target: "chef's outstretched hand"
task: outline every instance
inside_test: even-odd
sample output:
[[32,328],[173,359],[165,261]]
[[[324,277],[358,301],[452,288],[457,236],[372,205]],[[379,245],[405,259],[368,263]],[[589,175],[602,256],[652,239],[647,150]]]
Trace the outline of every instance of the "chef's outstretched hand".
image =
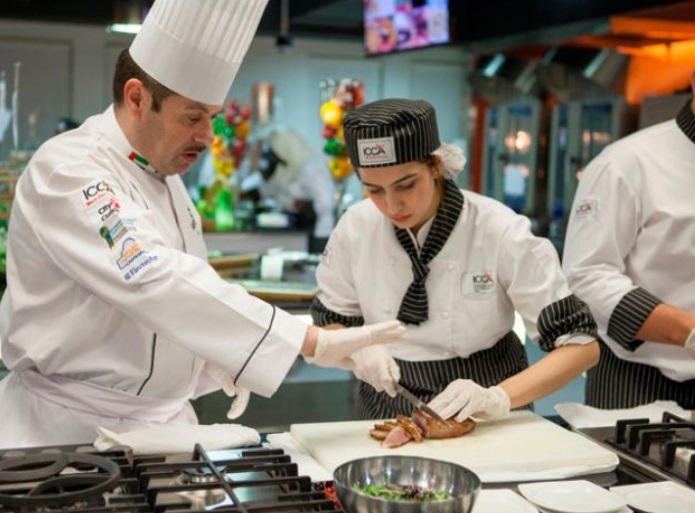
[[233,420],[241,416],[247,407],[250,399],[250,390],[235,385],[233,377],[229,373],[214,365],[207,363],[206,370],[210,375],[221,387],[226,395],[233,399],[233,401],[226,415],[229,420]]
[[448,419],[455,415],[455,420],[460,422],[470,417],[488,420],[496,420],[504,418],[509,414],[511,406],[510,398],[502,388],[495,386],[486,389],[469,379],[457,379],[449,384],[446,389],[433,399],[428,405],[442,417]]
[[406,328],[398,321],[393,320],[364,326],[333,330],[319,329],[313,357],[304,357],[310,363],[326,367],[337,367],[347,369],[353,368],[354,364],[350,358],[353,353],[368,346],[392,342],[403,336],[406,332]]
[[383,345],[373,345],[360,350],[353,353],[350,358],[355,366],[351,369],[356,377],[372,386],[378,392],[386,392],[390,397],[395,397],[397,393],[396,386],[400,379],[400,370],[397,364],[391,355],[387,347]]

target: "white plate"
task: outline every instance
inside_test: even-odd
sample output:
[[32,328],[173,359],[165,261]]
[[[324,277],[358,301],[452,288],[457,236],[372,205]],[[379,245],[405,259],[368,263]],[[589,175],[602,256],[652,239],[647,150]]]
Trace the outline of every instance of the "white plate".
[[481,490],[475,503],[472,513],[539,513],[535,507],[511,490],[505,489],[497,490]]
[[557,513],[612,513],[617,512],[625,508],[626,504],[625,500],[620,496],[612,493],[591,482],[584,480],[577,480],[573,481],[560,481],[522,484],[517,487],[525,498],[537,506]]
[[695,491],[672,482],[666,481],[651,483],[611,487],[611,491],[624,497],[629,506],[636,508],[645,513],[695,513]]

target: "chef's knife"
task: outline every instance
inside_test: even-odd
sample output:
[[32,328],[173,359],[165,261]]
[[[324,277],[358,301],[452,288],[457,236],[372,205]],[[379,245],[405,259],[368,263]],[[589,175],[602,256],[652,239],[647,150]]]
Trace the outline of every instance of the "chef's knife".
[[433,410],[423,401],[399,384],[396,384],[396,389],[398,393],[416,407],[422,410],[430,416],[439,422],[440,422],[449,427],[449,423],[445,420]]

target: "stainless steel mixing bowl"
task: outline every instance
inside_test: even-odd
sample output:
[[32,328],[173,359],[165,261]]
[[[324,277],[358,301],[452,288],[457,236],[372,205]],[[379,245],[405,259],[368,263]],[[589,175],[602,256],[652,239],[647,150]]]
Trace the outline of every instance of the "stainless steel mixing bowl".
[[[463,466],[448,462],[426,458],[410,456],[389,455],[363,458],[350,461],[339,466],[334,473],[334,484],[339,501],[347,513],[470,513],[481,486],[481,481],[475,473]],[[368,495],[357,489],[371,484],[376,485],[394,484],[401,486],[414,485],[423,490],[446,491],[453,498],[442,500],[421,502],[385,499]]]

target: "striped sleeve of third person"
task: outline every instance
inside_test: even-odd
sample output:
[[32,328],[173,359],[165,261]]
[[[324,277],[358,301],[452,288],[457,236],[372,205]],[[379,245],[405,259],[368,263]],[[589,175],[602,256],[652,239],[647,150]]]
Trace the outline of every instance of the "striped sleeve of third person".
[[310,307],[310,312],[314,324],[318,326],[325,326],[329,324],[338,323],[348,327],[355,327],[364,325],[364,318],[361,316],[346,316],[335,312],[329,309],[315,296]]
[[644,341],[635,340],[636,334],[644,323],[655,307],[662,303],[660,299],[639,286],[626,294],[619,302],[616,306],[608,322],[607,333],[610,337],[626,349],[630,351],[636,350]]
[[570,295],[545,307],[539,315],[538,323],[539,339],[538,344],[543,351],[552,351],[555,347],[555,342],[560,336],[575,333],[584,333],[597,338],[597,326],[587,304],[582,301],[574,295]]

